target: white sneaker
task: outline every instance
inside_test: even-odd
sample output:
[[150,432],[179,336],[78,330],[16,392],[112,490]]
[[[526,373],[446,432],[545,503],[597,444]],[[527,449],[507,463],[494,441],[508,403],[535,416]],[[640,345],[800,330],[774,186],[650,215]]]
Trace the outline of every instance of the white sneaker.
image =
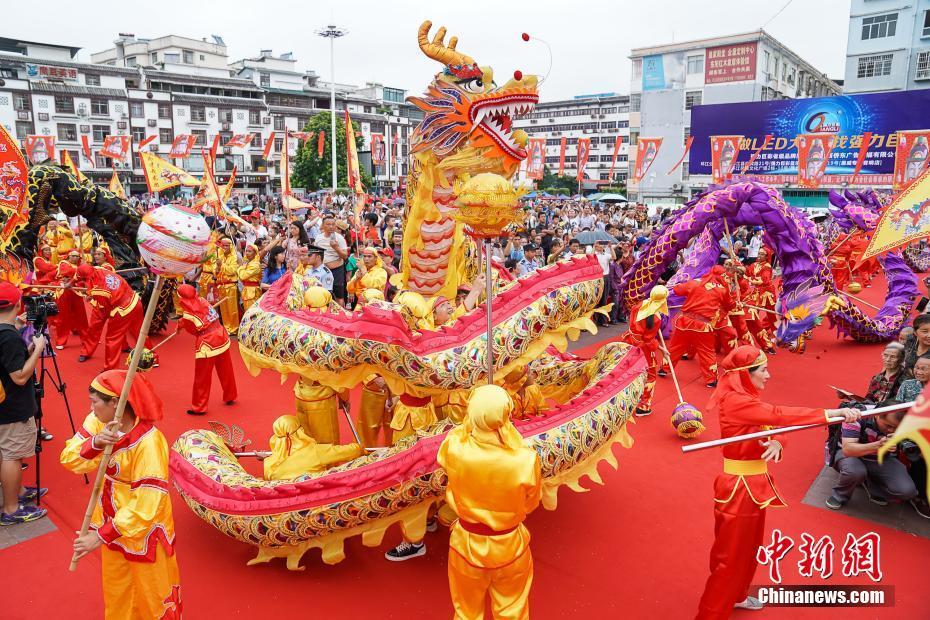
[[755,611],[761,610],[764,608],[764,604],[757,598],[752,596],[748,596],[745,600],[734,605],[734,609],[743,609]]

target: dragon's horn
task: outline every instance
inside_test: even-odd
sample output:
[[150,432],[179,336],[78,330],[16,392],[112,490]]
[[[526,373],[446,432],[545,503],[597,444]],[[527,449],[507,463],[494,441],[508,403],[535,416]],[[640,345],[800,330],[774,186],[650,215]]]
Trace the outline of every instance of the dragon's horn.
[[466,65],[475,64],[473,59],[455,50],[458,41],[457,37],[452,37],[448,45],[443,44],[443,40],[446,34],[446,30],[443,26],[438,30],[431,43],[428,37],[432,24],[431,20],[426,20],[421,25],[418,32],[418,42],[420,48],[426,56],[444,64],[448,66],[453,64]]

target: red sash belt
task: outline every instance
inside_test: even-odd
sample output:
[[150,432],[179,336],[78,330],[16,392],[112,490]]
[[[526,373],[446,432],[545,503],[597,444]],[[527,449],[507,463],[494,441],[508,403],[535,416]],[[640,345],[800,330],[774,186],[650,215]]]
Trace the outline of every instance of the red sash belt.
[[431,401],[431,397],[417,397],[403,392],[399,397],[401,402],[406,406],[411,407],[423,407],[429,404]]
[[258,286],[260,285],[260,281],[242,281],[243,286]]
[[487,536],[499,536],[508,534],[518,529],[519,525],[503,530],[495,530],[482,523],[469,522],[459,518],[458,522],[463,529],[472,534]]

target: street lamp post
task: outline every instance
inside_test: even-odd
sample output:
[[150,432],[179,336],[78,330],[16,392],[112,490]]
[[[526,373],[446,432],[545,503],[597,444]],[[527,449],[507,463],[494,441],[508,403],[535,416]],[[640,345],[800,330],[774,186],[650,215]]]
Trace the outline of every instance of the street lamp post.
[[330,24],[324,28],[318,29],[315,34],[329,39],[330,45],[331,87],[331,100],[330,104],[331,116],[331,154],[332,160],[331,164],[332,170],[332,188],[334,195],[337,188],[337,161],[336,138],[336,118],[335,95],[334,50],[334,40],[348,34],[348,30]]

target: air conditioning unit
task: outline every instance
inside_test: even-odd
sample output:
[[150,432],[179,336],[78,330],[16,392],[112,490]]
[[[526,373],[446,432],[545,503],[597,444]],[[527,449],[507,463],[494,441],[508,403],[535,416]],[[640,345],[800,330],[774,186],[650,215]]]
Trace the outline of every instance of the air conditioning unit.
[[154,119],[148,119],[147,122],[147,126],[150,127],[156,127],[157,125],[157,121]]
[[554,118],[550,118],[547,120],[551,123],[554,123],[555,121],[555,119]]
[[49,114],[47,113],[39,113],[37,118],[41,121],[48,121],[49,119]]
[[82,117],[86,117],[87,115],[87,110],[86,105],[82,103],[78,106],[77,111],[77,115]]
[[20,120],[27,120],[27,122],[30,118],[30,113],[27,111],[18,111],[17,115],[17,119]]
[[231,123],[227,122],[223,122],[221,125],[222,130],[225,131],[229,131],[231,127]]
[[673,191],[681,191],[683,187],[681,183],[673,183],[671,187]]
[[605,118],[605,114],[600,114],[599,117],[600,119],[604,119]]
[[118,121],[117,124],[117,129],[121,129],[125,130],[127,126],[127,123],[124,121]]
[[81,133],[88,133],[92,130],[91,129],[90,125],[80,125],[79,128]]

